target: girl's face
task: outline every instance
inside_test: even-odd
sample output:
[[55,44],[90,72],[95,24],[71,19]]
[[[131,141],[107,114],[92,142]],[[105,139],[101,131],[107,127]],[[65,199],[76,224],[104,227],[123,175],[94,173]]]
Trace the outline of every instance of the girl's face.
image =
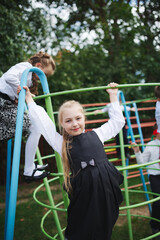
[[49,65],[44,67],[40,67],[43,72],[45,73],[46,77],[51,76],[53,73],[54,72],[51,64]]
[[[47,77],[52,75],[54,71],[51,64],[50,64],[47,66],[42,66],[42,64],[40,63],[36,63],[35,66],[36,67],[40,68],[44,73],[46,76]],[[38,76],[37,77],[38,79]]]
[[85,119],[84,115],[81,110],[81,109],[76,106],[72,106],[72,107],[65,109],[63,113],[62,126],[68,134],[72,136],[76,136],[80,134],[84,131],[85,125]]

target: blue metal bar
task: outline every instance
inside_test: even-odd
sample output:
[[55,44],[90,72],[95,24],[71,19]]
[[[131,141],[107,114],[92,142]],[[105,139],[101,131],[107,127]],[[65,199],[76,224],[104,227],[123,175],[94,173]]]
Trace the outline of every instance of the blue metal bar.
[[[133,107],[135,108],[135,114],[138,127],[138,132],[139,132],[141,144],[144,144],[144,141],[142,132],[140,122],[139,116],[136,103],[133,103]],[[140,168],[139,170],[140,172],[143,185],[144,191],[148,191],[147,188],[146,183],[145,185],[145,180],[144,178],[142,169]],[[151,215],[152,212],[152,209],[151,204],[148,204],[149,210]],[[146,200],[149,201],[150,199],[149,200],[149,196],[150,195],[146,194]],[[146,147],[142,146],[142,151],[144,151],[144,148]]]
[[12,147],[12,139],[9,139],[7,143],[7,161],[6,176],[6,200],[5,215],[5,235],[6,237],[7,221],[8,213],[9,197],[10,186],[11,170],[11,163]]
[[[124,107],[125,117],[126,115],[127,124],[129,128],[129,130],[131,137],[132,142],[136,142],[135,141],[133,130],[132,128],[130,119],[129,114],[126,108],[125,99],[124,95],[122,91],[118,91],[119,97],[121,97],[122,102]],[[136,120],[138,125],[138,129],[140,136],[141,143],[143,143],[144,145],[142,130],[141,132],[141,127],[138,113],[136,105],[136,103],[134,103],[135,111]],[[144,177],[142,169],[141,168],[139,169],[140,173],[142,182],[145,193],[146,191],[147,193],[147,188]],[[146,193],[145,196],[147,201],[149,201],[149,195]],[[151,211],[151,206],[149,203],[148,206],[150,213],[151,213],[152,209]]]
[[[128,167],[129,163],[129,158],[126,158],[126,164]],[[130,135],[130,132],[128,128],[127,131],[127,138],[128,140],[128,136]],[[129,119],[131,114],[130,111],[128,111]],[[128,175],[128,169],[127,171],[127,177]]]
[[18,108],[17,112],[16,127],[15,137],[14,148],[13,156],[12,169],[11,179],[10,190],[10,194],[8,207],[7,226],[5,238],[5,240],[13,240],[14,234],[15,217],[16,211],[16,203],[17,197],[18,181],[19,173],[20,157],[21,145],[22,133],[23,121],[23,117],[25,106],[25,91],[23,88],[27,83],[27,77],[29,72],[34,72],[39,76],[45,94],[50,92],[49,91],[48,85],[45,74],[38,68],[33,67],[25,70],[22,75],[21,81],[21,85],[20,83],[22,89],[19,95]]
[[[125,155],[124,144],[123,131],[121,130],[119,134],[120,140],[120,149],[121,153],[122,165],[124,167],[126,166]],[[129,199],[128,184],[127,177],[128,173],[127,169],[126,172],[124,169],[123,173],[124,179],[125,194],[125,198],[126,206],[129,206],[130,204]],[[131,216],[130,209],[127,209],[128,228],[129,230],[129,239],[132,240],[133,240],[133,234],[131,220]],[[125,115],[127,115],[130,120],[129,115],[129,114],[126,108],[125,99],[124,95],[122,91],[118,91],[118,93],[117,93],[119,101],[121,100],[124,105],[123,104]]]
[[[135,114],[138,127],[138,129],[140,137],[141,144],[144,144],[144,141],[142,132],[140,123],[139,116],[136,103],[133,103],[133,107],[135,108]],[[142,150],[143,152],[145,147],[143,146],[142,146]]]

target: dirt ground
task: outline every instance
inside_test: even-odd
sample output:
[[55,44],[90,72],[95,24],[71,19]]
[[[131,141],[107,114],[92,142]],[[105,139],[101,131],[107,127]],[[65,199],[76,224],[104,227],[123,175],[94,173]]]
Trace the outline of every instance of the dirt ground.
[[[130,214],[144,216],[150,216],[150,215],[149,211],[148,206],[141,206],[143,207],[134,208],[130,210]],[[127,222],[127,218],[126,216],[124,217],[119,217],[116,223],[117,226],[121,226],[125,224]],[[120,210],[120,214],[127,214],[127,211],[125,210],[121,211]]]

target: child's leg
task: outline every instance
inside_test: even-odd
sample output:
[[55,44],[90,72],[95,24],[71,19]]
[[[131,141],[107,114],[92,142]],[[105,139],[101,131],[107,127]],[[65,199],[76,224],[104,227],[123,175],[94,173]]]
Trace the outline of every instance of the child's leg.
[[[26,143],[25,150],[25,162],[24,175],[31,176],[33,172],[33,171],[35,168],[34,160],[35,156],[39,141],[41,134],[37,133],[38,132],[31,131]],[[35,177],[38,173],[40,174],[43,172],[38,171],[35,173]]]
[[36,180],[40,180],[48,176],[50,173],[46,171],[43,172],[47,166],[47,164],[45,165],[38,165],[38,167],[35,166],[34,161],[35,156],[38,145],[38,144],[41,134],[35,131],[34,132],[31,124],[30,130],[30,134],[27,140],[25,150],[25,160],[24,177],[25,181],[29,183]]

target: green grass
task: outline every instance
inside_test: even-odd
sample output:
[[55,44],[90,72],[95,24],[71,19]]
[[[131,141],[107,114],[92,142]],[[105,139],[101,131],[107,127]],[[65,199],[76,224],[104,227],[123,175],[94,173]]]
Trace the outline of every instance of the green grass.
[[[149,236],[150,234],[151,236],[151,230],[149,225],[149,221],[145,219],[136,217],[133,217],[132,220],[132,226],[133,238],[134,240],[138,240]],[[123,240],[129,240],[129,233],[127,221],[124,221],[126,222],[122,224],[124,225],[118,226],[117,227],[117,223],[115,226],[112,233],[112,237],[111,240],[118,240],[116,239]],[[121,217],[119,217],[119,222],[121,221]]]
[[[18,194],[17,199],[16,218],[15,221],[14,240],[44,240],[48,239],[43,233],[40,227],[41,220],[44,215],[48,210],[48,209],[43,207],[36,203],[34,199],[33,198],[33,190],[39,185],[35,184],[25,184],[19,186]],[[0,240],[4,239],[4,229],[5,209],[5,204],[4,206],[5,198],[5,188],[1,187],[0,188],[1,201],[0,208]],[[51,214],[49,214],[44,225],[45,230],[49,235],[54,236],[57,232],[56,226],[54,222],[53,216],[52,212]],[[43,188],[43,191],[39,191],[37,196],[39,200],[43,202],[44,203],[49,204],[46,193]],[[66,224],[66,214],[64,213],[59,213],[58,212],[60,221],[63,228]],[[60,193],[60,189],[54,187],[54,191],[51,192],[55,194],[57,194],[56,195]]]

